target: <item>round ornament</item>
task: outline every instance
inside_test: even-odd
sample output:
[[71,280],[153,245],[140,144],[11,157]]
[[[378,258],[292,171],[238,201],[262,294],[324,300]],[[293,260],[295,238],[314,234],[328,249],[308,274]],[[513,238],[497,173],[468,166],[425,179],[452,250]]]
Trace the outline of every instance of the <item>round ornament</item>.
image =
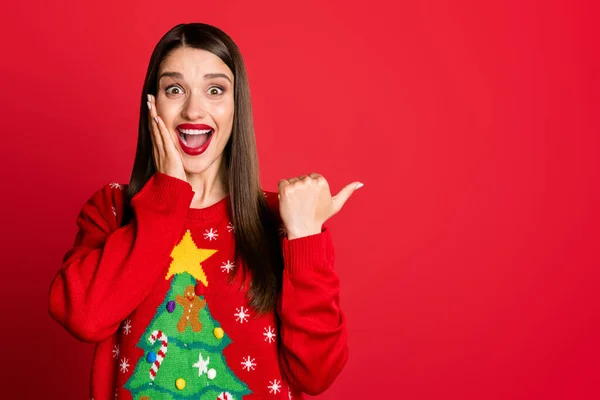
[[216,370],[212,368],[207,371],[207,376],[209,380],[211,380],[215,379],[216,375]]
[[169,301],[166,306],[167,311],[170,313],[172,313],[175,309],[175,301]]
[[147,356],[147,360],[149,363],[153,363],[155,362],[157,357],[155,352],[154,351],[150,351]]
[[198,282],[195,286],[195,294],[198,296],[200,296],[204,294],[204,287],[202,283],[200,282]]
[[222,328],[218,327],[216,327],[213,332],[214,336],[219,339],[222,339],[224,335],[224,330]]

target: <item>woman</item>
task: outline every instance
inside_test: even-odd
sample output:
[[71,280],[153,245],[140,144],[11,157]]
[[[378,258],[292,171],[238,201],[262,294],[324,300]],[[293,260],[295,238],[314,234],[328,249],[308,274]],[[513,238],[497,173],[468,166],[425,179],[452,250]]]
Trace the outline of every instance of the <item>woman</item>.
[[302,398],[302,393],[317,394],[329,387],[347,361],[348,353],[344,315],[339,307],[339,280],[333,268],[334,254],[330,233],[324,224],[362,183],[353,182],[332,198],[326,180],[317,173],[279,181],[278,193],[263,192],[260,187],[248,81],[241,54],[231,38],[219,29],[204,23],[178,24],[159,41],[152,55],[144,84],[137,150],[129,185],[107,184],[86,201],[77,219],[79,229],[72,249],[65,254],[62,267],[52,282],[49,301],[50,315],[79,340],[96,343],[91,376],[91,396],[95,399],[201,399]]

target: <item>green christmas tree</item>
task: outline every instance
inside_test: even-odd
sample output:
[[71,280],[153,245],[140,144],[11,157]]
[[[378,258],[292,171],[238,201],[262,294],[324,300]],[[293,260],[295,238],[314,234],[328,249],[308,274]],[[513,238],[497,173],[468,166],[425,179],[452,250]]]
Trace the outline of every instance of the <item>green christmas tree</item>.
[[231,340],[211,315],[205,298],[196,294],[196,285],[208,286],[208,281],[200,263],[214,254],[216,250],[199,249],[195,244],[188,229],[171,254],[172,260],[166,279],[172,278],[169,291],[137,345],[144,350],[144,356],[138,360],[134,372],[124,387],[131,392],[133,400],[178,399],[210,399],[225,398],[229,400],[240,400],[243,395],[251,393],[247,385],[234,375],[223,356],[223,349],[230,344]]

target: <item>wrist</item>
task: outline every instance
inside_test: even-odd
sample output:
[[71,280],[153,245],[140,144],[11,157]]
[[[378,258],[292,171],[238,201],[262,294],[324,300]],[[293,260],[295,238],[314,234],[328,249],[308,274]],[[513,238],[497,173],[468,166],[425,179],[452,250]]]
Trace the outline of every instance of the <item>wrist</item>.
[[290,229],[286,228],[287,238],[289,240],[291,240],[318,234],[322,232],[322,227],[318,227],[314,227],[301,229]]

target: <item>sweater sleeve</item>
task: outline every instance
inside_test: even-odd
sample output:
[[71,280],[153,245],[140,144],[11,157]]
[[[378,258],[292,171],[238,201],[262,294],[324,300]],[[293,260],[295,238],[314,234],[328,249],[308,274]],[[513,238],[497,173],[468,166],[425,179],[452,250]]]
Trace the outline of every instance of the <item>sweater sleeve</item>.
[[344,314],[340,308],[339,301],[340,286],[338,277],[334,270],[334,248],[329,230],[325,226],[321,233],[290,240],[284,237],[282,243],[284,263],[282,291],[277,303],[278,312],[281,323],[280,330],[281,347],[280,356],[280,363],[283,373],[292,386],[310,395],[316,395],[326,390],[333,382],[347,362],[348,354],[346,323]]
[[78,339],[87,342],[99,342],[110,336],[118,329],[119,325],[141,302],[150,292],[154,283],[164,269],[171,250],[181,234],[194,191],[189,183],[157,171],[131,200],[134,216],[128,224],[118,228],[113,212],[115,203],[114,189],[107,185],[94,194],[83,206],[76,220],[79,229],[72,248],[65,254],[61,268],[52,281],[49,294],[49,314]]

